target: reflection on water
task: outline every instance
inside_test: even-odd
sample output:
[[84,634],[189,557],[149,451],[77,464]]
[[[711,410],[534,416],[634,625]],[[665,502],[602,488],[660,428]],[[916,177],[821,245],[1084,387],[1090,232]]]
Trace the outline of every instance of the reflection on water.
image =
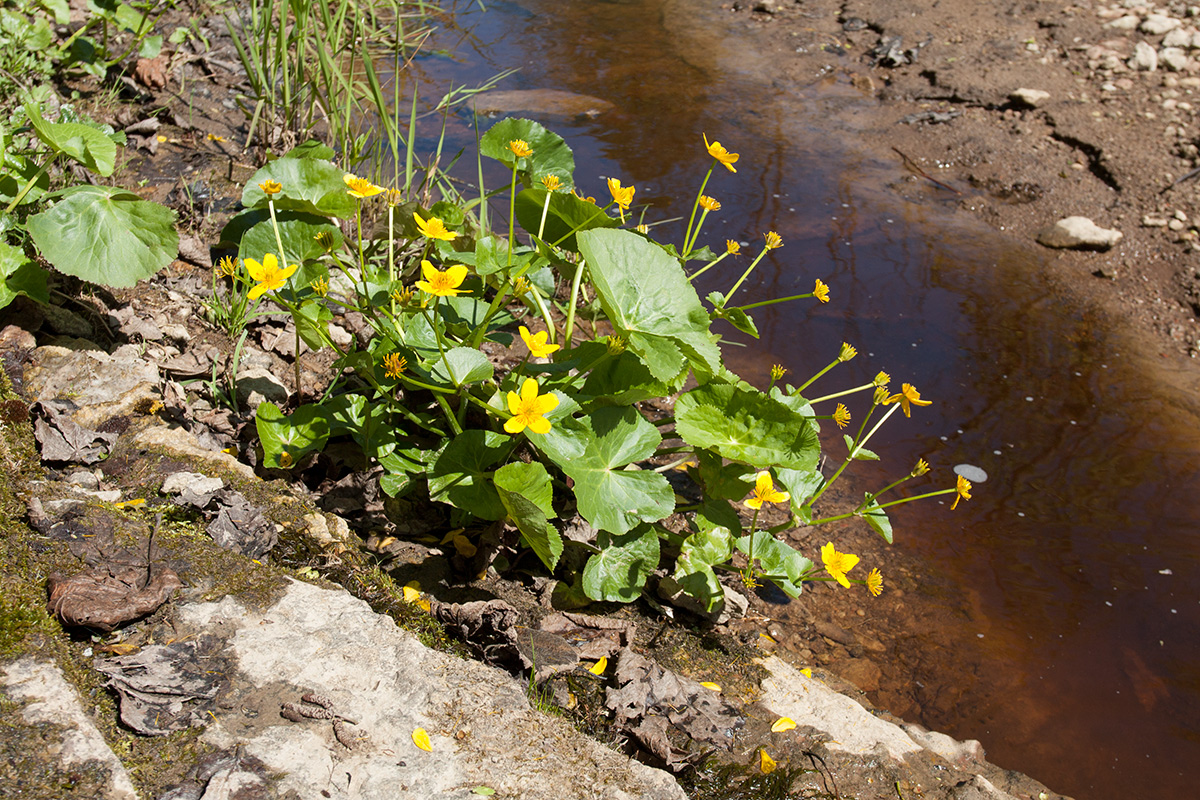
[[[894,472],[918,452],[944,471],[962,461],[983,467],[991,478],[953,516],[935,502],[902,507],[894,516],[904,546],[920,553],[930,570],[959,585],[972,610],[954,642],[915,666],[911,681],[956,687],[957,702],[927,704],[922,722],[958,736],[980,738],[993,761],[1028,772],[1057,790],[1087,798],[1188,797],[1181,765],[1200,762],[1200,542],[1193,498],[1200,495],[1200,430],[1190,377],[1157,373],[1150,356],[1106,330],[1103,321],[1046,290],[1037,254],[939,206],[933,189],[922,202],[907,202],[894,189],[905,177],[892,154],[871,152],[854,140],[855,123],[871,114],[874,105],[834,71],[803,90],[778,86],[730,17],[698,0],[573,3],[524,0],[491,6],[487,15],[464,5],[457,30],[444,30],[437,45],[460,56],[420,58],[414,74],[424,81],[472,83],[508,67],[521,68],[503,89],[562,89],[607,99],[616,108],[594,119],[541,119],[575,148],[581,189],[602,196],[607,175],[635,184],[652,220],[682,216],[706,168],[701,133],[742,154],[737,175],[717,171],[706,192],[724,203],[702,238],[717,247],[728,237],[746,242],[755,253],[766,230],[777,230],[785,240],[741,290],[746,302],[809,291],[818,276],[832,287],[832,304],[803,301],[757,313],[762,340],[728,352],[739,372],[753,380],[779,361],[801,376],[829,363],[843,339],[858,346],[861,357],[847,366],[846,385],[886,367],[896,382],[911,381],[936,405],[907,424],[886,426],[872,443]],[[446,135],[456,149],[475,141],[469,114],[452,115]],[[701,278],[700,294],[728,288],[740,267]],[[664,228],[668,241],[681,238],[678,224]]]

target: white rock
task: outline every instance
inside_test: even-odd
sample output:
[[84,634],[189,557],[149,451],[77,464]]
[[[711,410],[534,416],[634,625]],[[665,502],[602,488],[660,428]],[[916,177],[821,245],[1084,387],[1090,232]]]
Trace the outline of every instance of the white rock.
[[1189,57],[1184,49],[1173,47],[1166,47],[1158,52],[1158,60],[1168,69],[1175,72],[1184,71],[1189,62]]
[[179,494],[189,488],[199,495],[215,492],[224,487],[224,481],[218,477],[211,478],[199,473],[185,471],[173,473],[165,479],[161,488],[161,492],[168,495]]
[[1042,90],[1023,88],[1019,88],[1010,94],[1010,99],[1018,104],[1034,108],[1038,107],[1051,97],[1050,93]]
[[157,368],[149,362],[131,358],[115,358],[97,350],[77,351],[55,346],[44,346],[35,350],[24,374],[27,393],[39,401],[68,396],[78,407],[71,415],[72,420],[86,428],[95,428],[110,418],[120,415],[132,415],[139,406],[159,398],[158,384],[160,380]]
[[137,800],[138,796],[128,772],[107,744],[103,736],[90,717],[77,691],[65,678],[59,667],[51,663],[26,657],[4,667],[0,675],[7,697],[18,703],[17,711],[27,723],[52,725],[55,729],[46,733],[47,741],[30,740],[29,747],[47,747],[57,736],[57,758],[63,767],[88,764],[99,767],[108,773],[108,787],[102,796],[108,800]]
[[1062,219],[1038,232],[1036,239],[1039,243],[1047,247],[1065,249],[1094,249],[1106,250],[1118,243],[1124,237],[1120,231],[1101,228],[1088,218],[1080,216],[1073,216]]
[[1162,42],[1163,47],[1179,47],[1188,48],[1193,46],[1192,41],[1196,32],[1194,28],[1177,28],[1167,33]]
[[1152,35],[1161,35],[1180,27],[1182,24],[1181,20],[1167,16],[1158,14],[1152,14],[1145,19],[1139,27],[1142,32]]
[[1157,70],[1158,62],[1158,55],[1156,50],[1150,45],[1145,42],[1138,42],[1135,46],[1133,55],[1129,60],[1128,65],[1131,69],[1145,71],[1153,72]]
[[1168,221],[1166,218],[1154,215],[1148,214],[1143,216],[1141,223],[1143,227],[1152,227],[1156,228],[1167,227]]
[[265,400],[277,403],[286,402],[289,395],[289,391],[282,381],[269,370],[256,367],[247,369],[243,368],[237,376],[237,394],[240,401],[245,403],[253,392],[259,393]]
[[1113,20],[1105,24],[1105,27],[1120,30],[1135,30],[1141,22],[1140,18],[1135,15],[1126,15]]

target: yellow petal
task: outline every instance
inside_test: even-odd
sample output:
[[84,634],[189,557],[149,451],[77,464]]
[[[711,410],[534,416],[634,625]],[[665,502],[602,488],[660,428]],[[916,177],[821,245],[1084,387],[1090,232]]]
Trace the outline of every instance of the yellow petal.
[[813,679],[813,676],[811,668],[804,668],[800,670],[801,674],[810,679]]
[[420,598],[420,591],[412,586],[405,586],[403,589],[403,598],[405,603],[416,603]]
[[428,752],[433,752],[429,735],[425,729],[421,728],[416,728],[412,733],[412,740],[417,747]]
[[702,682],[701,685],[703,687],[719,693],[722,691],[722,687],[718,684],[713,682]]
[[781,717],[772,725],[771,730],[772,732],[777,733],[793,729],[797,727],[797,723],[792,719],[788,717]]
[[760,750],[760,769],[763,774],[768,774],[775,770],[777,766],[775,760],[768,755],[765,749]]
[[528,427],[531,432],[538,434],[544,434],[549,432],[552,426],[551,422],[542,416],[535,416],[528,421]]
[[607,667],[607,657],[601,657],[596,663],[596,664],[589,668],[589,672],[598,676],[603,675]]

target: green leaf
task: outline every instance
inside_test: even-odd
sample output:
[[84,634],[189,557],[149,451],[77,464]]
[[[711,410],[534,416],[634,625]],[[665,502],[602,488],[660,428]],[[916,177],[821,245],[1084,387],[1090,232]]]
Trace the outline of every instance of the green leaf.
[[50,182],[49,173],[40,173],[40,167],[31,160],[13,152],[5,152],[0,160],[0,202],[6,205],[15,199],[28,182],[38,176],[33,186],[22,200],[21,205],[25,205],[40,199],[49,189]]
[[658,566],[660,558],[660,544],[656,530],[650,525],[643,525],[625,534],[613,534],[601,530],[597,541],[600,551],[589,559],[583,572],[583,588],[588,597],[598,601],[617,602],[632,602],[640,595],[648,577]]
[[178,236],[174,228],[175,212],[122,190],[84,185],[64,191],[62,198],[49,209],[29,218],[26,225],[35,243],[46,258],[57,270],[91,282],[119,288],[130,287],[170,264],[178,253]]
[[656,522],[674,510],[674,494],[665,477],[657,472],[623,469],[627,464],[649,458],[661,442],[661,433],[632,407],[603,407],[582,418],[557,422],[547,434],[530,434],[529,438],[575,482],[574,489],[580,514],[595,528],[622,535],[642,522]]
[[[679,390],[687,376],[686,370],[681,371],[674,379],[667,381],[656,380],[642,361],[636,354],[626,351],[617,356],[604,359],[589,374],[582,389],[584,394],[597,397],[601,403],[616,405],[631,405],[646,399],[666,397]],[[580,346],[596,353],[584,362],[589,364],[608,347],[602,342],[590,342]]]
[[477,274],[481,275],[488,275],[510,269],[515,274],[522,274],[525,270],[525,266],[531,262],[538,254],[533,251],[513,254],[511,266],[508,260],[508,242],[496,236],[490,235],[485,235],[476,240],[473,259],[462,259],[464,263],[469,260],[473,260],[473,265]]
[[733,543],[729,528],[718,527],[707,531],[698,532],[688,537],[682,545],[673,577],[683,588],[685,592],[705,604],[706,610],[713,611],[724,597],[724,591],[712,567],[716,564],[722,564],[728,561],[732,553]]
[[258,185],[269,179],[279,182],[283,190],[273,198],[277,210],[286,209],[345,219],[354,217],[357,209],[356,200],[347,193],[343,171],[328,161],[311,158],[288,158],[284,157],[268,163],[254,174],[243,191],[242,202],[245,208],[267,207],[267,197]]
[[717,527],[706,531],[699,531],[687,537],[682,544],[679,559],[685,560],[694,565],[703,564],[711,566],[724,563],[730,559],[734,545],[730,529],[723,527]]
[[706,531],[722,527],[734,532],[740,533],[742,528],[741,521],[735,508],[727,500],[718,500],[706,494],[700,506],[694,514],[693,521],[697,529],[701,531]]
[[821,486],[824,482],[824,477],[818,469],[806,470],[798,470],[778,468],[773,471],[776,478],[781,485],[789,494],[791,508],[793,513],[801,514],[803,507]]
[[719,456],[705,450],[699,450],[697,454],[698,466],[690,469],[695,480],[704,487],[706,497],[721,500],[740,500],[749,494],[754,484],[755,471],[752,467],[735,462],[727,463]]
[[[546,175],[554,175],[559,178],[564,189],[569,190],[573,185],[574,161],[572,151],[563,138],[534,121],[520,118],[510,118],[499,121],[480,138],[479,149],[480,154],[500,161],[511,168],[514,164],[538,181]],[[524,140],[532,151],[531,155],[518,159],[508,146],[512,140]],[[536,227],[527,230],[536,232]]]
[[149,59],[156,58],[160,53],[162,49],[164,39],[162,35],[146,36],[139,46],[139,57]]
[[[893,544],[893,532],[891,523],[889,518],[885,511],[876,503],[872,503],[863,510],[860,514],[873,529],[889,544]],[[865,495],[869,498],[869,494]]]
[[494,478],[495,487],[508,516],[517,527],[526,543],[535,553],[548,569],[553,570],[562,554],[563,544],[561,536],[547,518],[553,514],[551,480],[544,466],[539,462],[514,462],[497,469]]
[[116,143],[102,132],[85,124],[73,122],[52,123],[41,116],[36,105],[31,103],[25,105],[24,109],[37,137],[53,151],[69,156],[93,171],[104,177],[110,176],[114,170],[116,155]]
[[326,232],[334,237],[336,248],[340,246],[344,238],[339,227],[329,222],[328,218],[312,214],[293,212],[282,212],[277,214],[279,234],[283,247],[283,254],[279,253],[279,245],[276,240],[275,229],[269,217],[252,226],[241,238],[238,256],[242,259],[251,258],[261,263],[266,253],[273,253],[286,264],[299,264],[307,260],[317,258],[325,253],[325,248],[316,241],[316,235]]
[[854,440],[850,435],[843,434],[844,440],[847,446],[849,452],[854,452],[853,460],[879,461],[880,457],[872,451],[866,448],[860,447],[855,452],[854,444]]
[[[802,575],[813,566],[812,562],[785,543],[777,539],[768,532],[759,530],[754,533],[754,557],[758,562],[764,576],[776,584],[789,596],[795,598],[801,594]],[[750,536],[744,536],[737,539],[737,549],[749,557]]]
[[484,519],[495,520],[503,518],[507,512],[493,483],[491,468],[507,456],[512,446],[510,438],[494,432],[470,429],[452,439],[435,461],[429,473],[429,490],[431,499],[448,503]]
[[587,259],[589,270],[603,307],[618,334],[626,338],[628,348],[642,358],[654,378],[665,381],[673,380],[685,366],[684,357],[694,367],[712,373],[720,368],[720,352],[709,336],[709,318],[679,264],[655,245],[630,231],[596,229],[579,234],[580,253]]
[[597,228],[615,228],[620,224],[618,220],[611,217],[598,205],[579,198],[572,194],[559,191],[551,193],[541,187],[520,191],[515,202],[515,213],[518,221],[527,231],[536,234],[541,226],[541,217],[547,194],[551,197],[541,237],[543,241],[558,245],[568,251],[576,251],[578,247],[576,233]]
[[49,303],[46,272],[25,256],[21,249],[0,241],[0,308],[4,308],[20,294],[42,303]]
[[310,139],[297,145],[284,154],[283,158],[312,159],[332,161],[336,154],[334,150],[316,139]]
[[755,324],[750,316],[743,310],[737,307],[725,308],[714,300],[714,296],[723,303],[725,299],[717,292],[712,292],[707,299],[715,306],[709,315],[712,320],[722,319],[728,322],[739,331],[755,338],[759,338],[759,334]]
[[711,449],[726,458],[747,463],[760,469],[778,466],[792,469],[811,470],[816,466],[820,450],[817,434],[810,420],[782,403],[758,391],[728,384],[707,384],[682,395],[676,403],[676,432],[685,441],[695,447]]
[[320,302],[309,302],[297,308],[293,315],[293,319],[300,337],[313,351],[319,350],[328,343],[328,323],[333,319],[333,315],[329,308]]
[[490,361],[481,351],[467,347],[456,347],[446,352],[443,358],[437,362],[432,371],[433,376],[439,380],[459,387],[488,380],[493,376],[494,369]]
[[122,2],[116,9],[115,16],[115,22],[120,29],[139,35],[148,32],[152,24],[149,14]]
[[[285,416],[277,405],[265,401],[256,409],[256,427],[264,452],[263,465],[268,468],[290,468],[306,454],[323,449],[329,437],[329,423],[322,408],[316,405],[299,406],[290,416]],[[280,462],[284,453],[288,454],[290,461]]]

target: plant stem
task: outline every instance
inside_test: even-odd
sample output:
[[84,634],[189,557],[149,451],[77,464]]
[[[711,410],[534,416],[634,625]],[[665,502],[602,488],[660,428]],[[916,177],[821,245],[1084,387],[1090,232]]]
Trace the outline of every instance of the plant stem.
[[703,194],[709,179],[717,162],[715,160],[710,166],[694,201],[684,239],[684,249],[681,255],[684,259],[688,254],[687,243],[692,236],[692,230],[695,220],[696,212],[699,206],[699,199]]
[[582,278],[586,265],[586,261],[582,260],[577,265],[576,272],[572,280],[571,290],[569,299],[563,341],[565,350],[571,347],[576,308]]
[[876,385],[872,382],[867,384],[840,392],[809,400],[810,405],[820,402],[839,398],[868,389],[873,389]]
[[769,249],[764,247],[740,277],[725,295],[726,303],[731,299],[738,289],[767,253]]
[[811,293],[795,295],[758,302],[738,307],[742,310],[745,311],[757,308],[799,299],[811,298],[816,295]]

